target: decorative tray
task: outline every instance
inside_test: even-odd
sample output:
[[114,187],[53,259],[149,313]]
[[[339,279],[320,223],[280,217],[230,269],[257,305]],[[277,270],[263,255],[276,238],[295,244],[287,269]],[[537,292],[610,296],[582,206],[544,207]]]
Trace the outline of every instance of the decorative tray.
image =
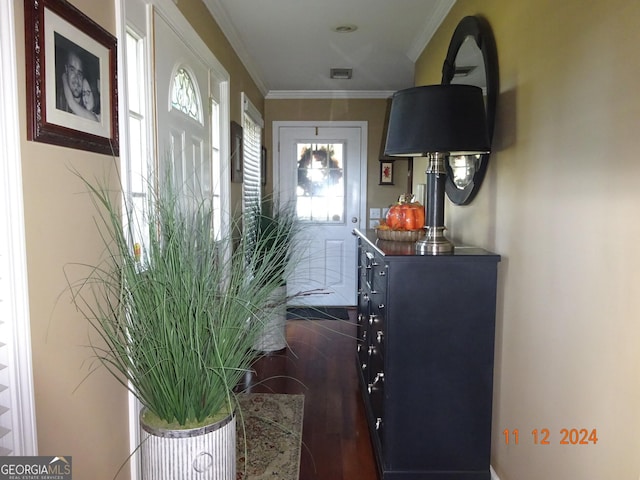
[[405,242],[414,242],[420,239],[425,234],[424,229],[416,230],[396,230],[375,228],[377,238],[383,240]]

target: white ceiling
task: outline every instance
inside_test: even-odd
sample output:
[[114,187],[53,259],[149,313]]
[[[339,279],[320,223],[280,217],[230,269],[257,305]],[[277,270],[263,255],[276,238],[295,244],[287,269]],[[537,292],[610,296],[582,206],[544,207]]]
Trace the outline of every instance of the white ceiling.
[[[369,97],[386,96],[391,92],[414,85],[414,63],[456,0],[204,0],[204,1],[263,94],[269,98],[296,96],[316,97],[357,96]],[[354,73],[351,80],[334,80],[329,77],[331,68],[352,68]],[[337,33],[331,29],[344,24],[356,25],[358,29],[351,33]]]

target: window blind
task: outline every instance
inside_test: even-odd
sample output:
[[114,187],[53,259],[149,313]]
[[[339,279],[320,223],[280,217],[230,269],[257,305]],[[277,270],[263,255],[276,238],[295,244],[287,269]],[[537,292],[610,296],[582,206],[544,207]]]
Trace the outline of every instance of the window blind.
[[[261,194],[261,136],[264,123],[260,113],[244,93],[242,93],[243,117],[243,208],[246,213],[260,208]],[[245,215],[244,233],[252,243],[256,230],[255,217],[251,215]]]

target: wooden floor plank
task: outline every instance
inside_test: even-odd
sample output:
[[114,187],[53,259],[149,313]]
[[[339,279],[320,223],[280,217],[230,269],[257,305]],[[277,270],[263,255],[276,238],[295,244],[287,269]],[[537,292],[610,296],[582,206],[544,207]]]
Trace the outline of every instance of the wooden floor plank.
[[286,350],[265,356],[255,363],[253,373],[246,376],[244,388],[252,392],[301,393],[305,395],[302,454],[299,480],[377,480],[377,472],[368,431],[365,414],[358,387],[355,357],[355,340],[356,330],[352,311],[350,321],[330,320],[289,320],[286,327],[289,346]]

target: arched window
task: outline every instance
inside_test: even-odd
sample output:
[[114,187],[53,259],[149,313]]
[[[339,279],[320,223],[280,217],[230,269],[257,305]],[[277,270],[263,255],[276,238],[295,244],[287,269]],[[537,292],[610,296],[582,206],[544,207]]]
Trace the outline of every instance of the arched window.
[[191,76],[186,69],[179,67],[172,80],[171,95],[171,106],[176,109],[181,111],[198,122],[202,123],[202,114],[201,101],[198,94],[198,91],[195,87]]

